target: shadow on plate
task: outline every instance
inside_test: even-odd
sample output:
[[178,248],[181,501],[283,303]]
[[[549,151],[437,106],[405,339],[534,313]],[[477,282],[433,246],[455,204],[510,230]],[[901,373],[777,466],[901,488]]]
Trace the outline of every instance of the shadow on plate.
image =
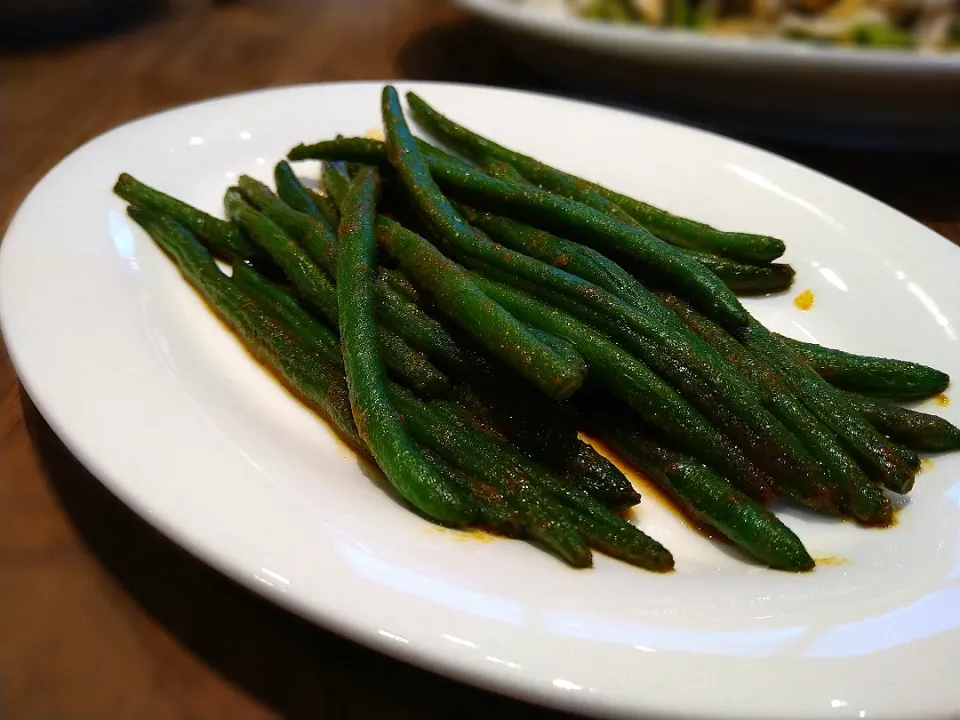
[[[658,90],[655,85],[627,92],[597,76],[590,82],[583,81],[564,64],[544,62],[533,65],[516,53],[515,45],[506,43],[502,34],[475,20],[434,28],[412,39],[399,51],[398,63],[404,78],[489,85],[549,93],[635,111],[716,132],[764,148],[843,181],[918,219],[945,221],[960,221],[960,152],[936,150],[914,151],[893,148],[861,132],[833,133],[823,130],[800,135],[781,120],[745,122],[739,107],[703,99],[692,103]],[[671,71],[665,73],[663,90],[680,82]],[[745,96],[738,101],[745,107],[751,101]],[[688,78],[682,82],[695,82],[696,78]]]
[[83,542],[119,585],[146,612],[191,653],[228,680],[284,718],[319,717],[348,717],[435,718],[446,717],[487,718],[513,714],[534,720],[562,720],[576,717],[538,708],[478,690],[387,658],[321,629],[280,608],[233,582],[173,543],[119,501],[71,455],[21,388],[20,392],[26,426],[48,480]]

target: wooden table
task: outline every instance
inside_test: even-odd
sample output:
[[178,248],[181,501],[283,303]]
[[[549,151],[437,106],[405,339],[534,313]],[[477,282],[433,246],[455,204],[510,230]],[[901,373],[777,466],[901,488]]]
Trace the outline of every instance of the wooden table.
[[[127,510],[70,456],[20,389],[5,352],[0,346],[0,716],[6,720],[50,719],[73,720],[306,717],[438,717],[452,711],[471,718],[518,710],[529,718],[563,717],[480,692],[388,660],[320,630],[276,608],[199,563]],[[184,102],[271,85],[353,79],[411,77],[551,88],[551,80],[524,71],[496,47],[496,38],[451,6],[437,0],[323,0],[223,5],[179,0],[175,13],[120,34],[65,49],[50,49],[0,58],[0,88],[3,144],[0,153],[0,227],[4,227],[29,188],[64,155],[92,137],[130,119]],[[855,154],[780,147],[782,151],[859,185],[960,242],[960,197],[956,158]]]

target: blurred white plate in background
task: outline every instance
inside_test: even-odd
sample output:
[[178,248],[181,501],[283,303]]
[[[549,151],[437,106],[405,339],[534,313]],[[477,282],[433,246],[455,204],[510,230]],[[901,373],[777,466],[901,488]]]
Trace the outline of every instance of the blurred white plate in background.
[[672,114],[752,135],[879,148],[960,150],[960,52],[928,53],[817,46],[788,40],[723,37],[688,31],[649,28],[588,21],[505,0],[454,0],[500,28],[513,50],[532,66],[565,83],[592,94],[607,91],[621,99],[664,106]]

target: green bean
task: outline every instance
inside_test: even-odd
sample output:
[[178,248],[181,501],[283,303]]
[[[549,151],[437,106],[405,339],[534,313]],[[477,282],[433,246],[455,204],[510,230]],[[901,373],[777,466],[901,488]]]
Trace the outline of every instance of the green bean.
[[474,282],[487,294],[523,320],[570,341],[588,362],[591,379],[608,392],[622,399],[650,423],[687,452],[716,468],[749,495],[763,502],[769,501],[773,494],[769,477],[762,473],[744,456],[743,451],[722,434],[671,387],[642,363],[600,334],[571,316],[547,305],[527,294],[506,285],[475,276]]
[[274,178],[278,194],[283,201],[293,209],[315,218],[321,218],[322,216],[314,200],[314,195],[306,188],[302,184],[290,165],[284,161],[280,161],[274,166]]
[[890,445],[896,452],[910,472],[917,473],[921,470],[922,461],[918,453],[911,448],[891,440]]
[[418,303],[420,300],[419,292],[413,283],[401,272],[397,270],[382,267],[378,269],[378,277],[388,286],[411,302]]
[[620,469],[616,465],[599,453],[588,443],[577,440],[575,454],[567,464],[563,477],[605,506],[613,510],[622,511],[640,503],[641,496]]
[[[606,333],[615,332],[617,340],[691,399],[701,411],[720,424],[759,467],[779,475],[804,477],[817,474],[820,470],[798,441],[764,410],[751,388],[718,357],[698,352],[678,333],[673,333],[620,299],[579,278],[526,255],[498,246],[466,223],[436,188],[422,162],[416,178],[411,158],[419,157],[417,147],[404,132],[395,95],[385,91],[384,121],[387,129],[390,158],[400,172],[410,175],[405,181],[428,223],[460,253],[493,265],[569,295],[562,307],[575,314],[589,306],[599,308],[611,318],[602,328]],[[405,143],[396,150],[395,142]],[[538,288],[537,295],[547,294]]]
[[498,242],[518,252],[524,253],[594,284],[630,303],[639,310],[646,309],[650,293],[629,273],[616,263],[595,250],[522,223],[487,212],[477,210],[462,203],[454,203],[454,207],[469,222],[482,230]]
[[[779,263],[749,264],[694,250],[682,248],[681,253],[710,269],[732,290],[741,295],[754,295],[781,291],[791,287],[795,273],[791,265]],[[574,200],[581,202],[627,225],[639,226],[638,222],[613,202],[569,177],[559,180],[562,188],[533,172],[526,179],[512,166],[498,160],[483,164],[492,176],[517,182],[537,183]],[[494,234],[499,224],[502,233],[502,218],[497,218],[500,223],[487,220],[486,224],[494,226]],[[455,202],[455,207],[468,219],[468,215]],[[482,217],[481,224],[470,222],[485,230]],[[478,214],[477,210],[472,210],[472,214]],[[543,232],[531,228],[532,232]],[[587,249],[580,245],[581,251]]]
[[339,338],[336,332],[309,313],[292,294],[275,284],[251,267],[241,262],[236,262],[233,266],[232,280],[241,290],[254,297],[278,319],[285,323],[290,329],[298,333],[301,338],[315,342],[328,361],[338,367],[342,367],[342,358]]
[[796,272],[791,265],[784,263],[749,264],[698,251],[683,249],[684,254],[698,261],[717,275],[732,290],[739,295],[757,295],[783,291],[791,287]]
[[[554,476],[529,458],[516,453],[508,444],[477,432],[474,436],[474,441],[480,448],[488,448],[489,455],[499,457],[504,466],[511,468],[511,473],[526,474],[535,484],[540,492],[546,491],[568,509],[580,531],[594,547],[611,556],[651,570],[664,571],[672,569],[674,564],[672,556],[663,546],[589,496],[585,492]],[[466,427],[453,404],[435,400],[432,404],[448,423]]]
[[[336,326],[339,322],[339,309],[337,305],[337,292],[334,282],[313,260],[306,251],[271,220],[248,205],[237,190],[229,190],[225,198],[228,213],[269,255],[286,274],[298,294],[308,306]],[[389,328],[381,326],[378,330],[381,352],[393,376],[422,394],[439,395],[449,391],[450,386],[448,378],[428,361],[424,354],[408,346],[405,341]]]
[[349,441],[363,457],[368,457],[367,450],[354,425],[345,382],[342,373],[328,363],[295,332],[266,312],[261,304],[238,288],[220,271],[212,257],[191,232],[165,216],[156,216],[135,207],[128,207],[129,215],[144,228],[161,248],[175,263],[183,276],[256,358],[263,365],[282,381],[287,388],[309,407],[328,419],[345,439]]
[[331,228],[337,228],[339,225],[339,213],[337,208],[329,197],[320,194],[311,190],[311,197],[318,210],[320,215]]
[[862,415],[880,432],[914,450],[938,452],[960,449],[960,429],[942,417],[904,408],[855,393],[848,392],[844,395],[857,411]]
[[408,102],[415,117],[429,132],[453,148],[471,157],[491,156],[509,163],[527,177],[556,192],[573,189],[588,196],[598,195],[620,207],[658,237],[676,245],[747,262],[769,262],[782,255],[785,249],[784,243],[776,238],[745,233],[721,231],[699,222],[683,218],[546,165],[530,157],[507,149],[462,127],[440,114],[412,92],[407,94]]
[[441,474],[421,453],[408,433],[390,400],[384,363],[379,353],[373,306],[374,302],[373,277],[377,248],[374,228],[378,179],[375,170],[361,171],[345,199],[339,232],[338,285],[337,289],[343,350],[351,405],[358,430],[390,482],[404,499],[431,519],[453,525],[469,524],[477,515],[476,508],[457,484]]
[[765,405],[790,429],[802,440],[813,456],[824,468],[827,480],[837,488],[841,507],[862,522],[874,525],[889,525],[893,519],[891,504],[880,487],[871,482],[831,432],[792,393],[790,389],[770,366],[759,357],[751,353],[725,330],[701,315],[681,299],[669,294],[664,294],[660,297],[683,321],[727,358],[729,362],[763,393]]
[[908,493],[914,483],[914,474],[885,439],[853,408],[841,392],[826,382],[801,361],[800,356],[753,319],[746,328],[737,328],[734,334],[751,351],[763,358],[780,376],[798,399],[845,443],[848,449],[872,478],[891,490],[901,494]]
[[339,318],[336,289],[329,276],[320,269],[300,246],[278,226],[265,216],[248,205],[239,191],[231,189],[226,193],[224,201],[228,216],[247,232],[248,236],[263,249],[288,277],[297,293],[309,307],[319,313],[333,325],[337,324]]
[[[740,325],[746,322],[748,315],[732,292],[710,271],[644,230],[620,223],[587,206],[547,192],[496,179],[451,157],[428,151],[422,154],[424,175],[431,175],[460,199],[474,206],[504,215],[512,215],[533,225],[562,233],[586,244],[629,256],[695,298],[707,313],[726,324]],[[365,162],[382,163],[385,151],[382,143],[360,139],[346,139],[295,147],[288,155],[291,159],[341,159],[348,156]],[[407,134],[409,148],[421,147]],[[393,110],[400,112],[398,100]]]
[[121,173],[112,190],[120,197],[138,207],[154,213],[168,215],[186,229],[206,241],[211,251],[219,257],[226,259],[254,260],[262,258],[263,253],[243,235],[235,224],[212,216],[142,183],[127,173]]
[[526,478],[538,496],[543,499],[545,495],[551,497],[564,506],[579,530],[592,546],[611,556],[651,570],[662,571],[673,569],[673,559],[669,552],[661,545],[581,491],[552,475],[534,461],[516,452],[510,445],[487,435],[474,431],[465,423],[453,404],[443,401],[435,401],[430,404],[447,424],[471,435],[471,443],[489,458],[495,458],[502,470],[513,476]]
[[947,374],[928,366],[901,360],[855,354],[777,335],[778,339],[788,346],[807,364],[832,385],[847,390],[886,400],[901,401],[920,399],[935,395],[946,389],[951,379]]
[[377,329],[378,333],[379,349],[392,377],[422,395],[439,396],[448,394],[451,388],[450,382],[446,375],[430,362],[425,354],[412,348],[398,335],[386,327],[380,325]]
[[377,219],[377,237],[385,249],[422,288],[431,292],[441,310],[512,369],[530,380],[545,394],[560,399],[568,397],[583,383],[582,362],[573,365],[539,340],[521,323],[481,292],[463,269],[445,257],[424,239],[381,215]]
[[525,533],[556,553],[573,567],[588,567],[593,563],[589,547],[580,532],[557,501],[534,485],[525,468],[520,467],[514,456],[505,452],[496,452],[488,445],[480,441],[479,433],[472,433],[462,425],[439,416],[434,405],[417,401],[411,394],[396,386],[391,386],[390,398],[402,415],[410,432],[418,442],[474,477],[481,477],[491,483],[517,513]]
[[[400,372],[405,381],[421,391],[436,394],[444,392],[450,387],[447,379],[430,364],[424,355],[436,359],[447,367],[462,370],[467,361],[457,344],[440,325],[413,304],[401,302],[385,283],[378,278],[376,284],[377,316],[382,325],[382,349],[390,367]],[[309,257],[335,278],[337,259],[336,237],[323,221],[292,209],[272,193],[266,186],[247,176],[241,176],[240,183],[242,194],[257,206],[266,217],[291,234],[300,242]]]
[[447,370],[462,374],[470,371],[471,357],[463,351],[451,335],[438,321],[426,314],[415,304],[394,289],[379,273],[375,281],[376,305],[376,315],[381,324],[392,329],[412,347],[420,351]]
[[274,194],[267,186],[248,176],[242,175],[239,179],[239,187],[244,198],[266,217],[299,242],[310,258],[331,276],[335,278],[337,259],[336,237],[332,228],[321,218],[296,210]]
[[458,485],[464,493],[468,495],[477,508],[479,525],[484,529],[495,534],[513,538],[520,537],[523,529],[519,512],[512,507],[505,495],[496,489],[492,484],[469,475],[439,455],[424,447],[417,445],[422,454],[431,463],[446,477]]
[[661,441],[653,439],[648,432],[622,418],[613,423],[608,418],[600,422],[600,436],[629,461],[635,464],[662,488],[685,511],[701,522],[718,530],[742,549],[773,568],[795,572],[812,570],[815,564],[799,538],[772,513],[732,487],[708,467],[663,445]]
[[[691,403],[738,445],[758,468],[799,487],[823,488],[822,471],[801,442],[764,408],[758,392],[718,354],[674,318],[675,329],[658,318],[655,310],[637,312],[622,300],[567,274],[571,285],[585,285],[584,291],[573,298],[542,286],[535,287],[508,280],[509,284],[517,286],[601,331],[671,384]],[[834,506],[830,499],[812,491],[803,497],[815,508],[828,508]],[[650,306],[660,302],[651,296]]]
[[[569,427],[569,433],[540,433],[535,430],[545,419],[523,406],[521,413],[513,417],[505,416],[494,402],[481,398],[469,388],[459,387],[455,395],[455,400],[462,410],[462,417],[478,430],[511,443],[553,474],[585,492],[606,507],[615,510],[624,510],[640,502],[640,496],[623,473],[611,462],[590,445],[579,438],[576,426]],[[552,418],[547,418],[546,423],[552,425]]]

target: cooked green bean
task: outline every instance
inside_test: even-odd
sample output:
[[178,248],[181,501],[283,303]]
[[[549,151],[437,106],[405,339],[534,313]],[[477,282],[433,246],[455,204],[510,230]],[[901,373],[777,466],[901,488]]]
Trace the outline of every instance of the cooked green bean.
[[480,291],[465,271],[440,253],[428,241],[380,215],[377,220],[377,238],[384,247],[422,288],[431,292],[439,308],[492,353],[517,372],[526,377],[548,396],[562,399],[570,396],[583,382],[582,362],[572,364],[538,339],[524,325]]
[[799,538],[772,513],[732,487],[708,467],[665,446],[640,427],[623,418],[613,422],[607,418],[600,422],[600,436],[629,461],[635,464],[671,496],[682,509],[699,521],[717,530],[747,552],[773,568],[797,572],[813,570],[815,564]]
[[320,215],[331,228],[337,228],[339,225],[339,213],[336,206],[329,197],[320,194],[311,190],[311,197],[318,210]]
[[577,441],[574,456],[567,463],[561,475],[575,486],[580,488],[603,505],[613,510],[621,511],[638,504],[641,500],[641,496],[620,469],[586,442]]
[[296,210],[274,194],[267,186],[248,176],[242,175],[239,179],[239,187],[244,198],[266,217],[299,242],[312,260],[319,265],[333,278],[336,272],[337,255],[336,238],[333,229],[320,218]]
[[[783,254],[785,246],[782,241],[772,237],[745,233],[721,231],[699,222],[683,218],[546,165],[530,157],[507,149],[455,123],[439,113],[411,91],[406,97],[414,116],[428,131],[455,149],[473,158],[493,157],[511,164],[532,181],[558,193],[574,192],[573,198],[582,202],[593,195],[598,195],[623,209],[658,237],[677,245],[746,262],[769,262]],[[598,210],[604,213],[596,199]]]
[[291,329],[305,339],[316,342],[329,362],[338,367],[342,367],[340,340],[336,332],[320,321],[305,309],[294,295],[272,282],[254,269],[242,262],[235,262],[233,268],[232,281],[245,292],[253,296]]
[[471,357],[463,351],[451,335],[439,322],[422,311],[419,307],[393,288],[379,273],[375,281],[376,303],[376,315],[381,324],[392,329],[412,347],[422,352],[437,364],[450,371],[462,374],[469,371]]
[[908,493],[914,483],[914,474],[896,451],[850,404],[841,392],[826,382],[801,360],[800,356],[757,321],[753,320],[745,327],[736,329],[734,333],[747,348],[764,359],[780,376],[792,391],[820,420],[845,442],[848,449],[872,478],[891,490],[901,494]]
[[280,161],[274,166],[274,178],[278,195],[291,208],[315,218],[321,218],[322,216],[314,200],[313,194],[303,186],[290,165],[284,161]]
[[784,263],[749,264],[698,251],[686,249],[682,252],[689,257],[698,261],[717,275],[728,287],[739,295],[756,295],[780,292],[790,288],[793,283],[795,271],[791,265]]
[[947,374],[934,368],[911,362],[901,360],[855,354],[777,335],[777,337],[828,382],[839,388],[887,400],[902,401],[921,399],[935,395],[946,389],[951,379]]
[[396,386],[391,386],[390,398],[402,415],[410,432],[417,441],[472,476],[484,478],[500,492],[518,515],[524,531],[550,549],[574,567],[589,567],[592,563],[591,553],[585,539],[558,502],[542,489],[536,486],[524,468],[520,467],[516,457],[484,443],[479,433],[441,416],[434,405],[417,401],[411,394]]
[[460,405],[464,419],[479,430],[502,440],[510,442],[550,472],[582,490],[606,507],[616,510],[624,510],[640,502],[640,496],[623,473],[611,462],[587,443],[580,439],[575,425],[566,432],[537,432],[541,423],[553,426],[553,418],[538,417],[535,407],[531,413],[524,406],[522,414],[510,417],[509,412],[505,415],[495,401],[484,399],[470,389],[461,386],[457,391],[455,401]]
[[[502,276],[494,276],[570,314],[608,336],[669,383],[740,448],[757,468],[780,480],[785,488],[793,487],[800,491],[799,498],[812,507],[829,511],[836,505],[826,487],[822,469],[799,440],[765,409],[758,391],[730,366],[726,360],[674,317],[679,330],[656,317],[656,310],[634,312],[617,297],[606,295],[615,312],[603,313],[577,299],[540,286],[534,286]],[[602,300],[605,293],[594,287],[588,299],[593,301]],[[650,304],[661,304],[654,296]]]
[[414,284],[400,271],[393,269],[380,267],[378,270],[378,277],[390,287],[411,302],[416,303],[420,301],[419,293]]
[[287,276],[298,294],[310,308],[319,313],[332,324],[336,326],[339,317],[336,288],[328,275],[320,269],[300,246],[277,225],[264,215],[248,205],[239,191],[232,189],[227,191],[224,201],[228,216],[247,232],[248,236],[263,249]]
[[892,507],[883,490],[866,476],[829,429],[822,424],[803,403],[798,400],[779,376],[763,359],[751,353],[725,330],[700,314],[681,299],[669,294],[662,294],[663,301],[686,323],[727,358],[729,362],[763,393],[767,407],[799,437],[825,470],[827,480],[837,488],[841,507],[862,522],[874,525],[889,525],[893,519]]
[[449,425],[472,435],[471,442],[489,458],[496,458],[501,468],[512,476],[526,478],[539,498],[552,497],[566,509],[571,520],[591,545],[605,553],[644,568],[659,571],[672,569],[674,562],[670,553],[657,542],[591,498],[584,492],[553,476],[534,461],[516,452],[510,445],[485,434],[473,431],[463,420],[456,407],[449,402],[437,401],[430,404]]
[[[681,253],[712,270],[731,290],[741,295],[754,295],[783,291],[792,285],[795,272],[790,265],[779,263],[749,264],[694,250],[682,248]],[[456,210],[470,222],[497,240],[516,250],[516,239],[510,235],[534,235],[533,241],[540,245],[576,245],[582,254],[586,247],[557,238],[551,241],[541,236],[549,233],[455,203]],[[638,225],[637,221],[613,203],[595,192],[584,192],[577,186],[561,194],[584,203],[628,225]],[[511,166],[497,161],[488,163],[484,166],[492,176],[507,180],[517,180],[518,172]],[[529,182],[520,175],[519,182]],[[564,266],[550,262],[559,268]],[[579,274],[571,268],[570,273]]]
[[457,484],[470,498],[477,508],[479,525],[484,529],[495,534],[513,538],[518,537],[522,534],[523,526],[520,514],[509,502],[505,495],[487,481],[471,476],[439,455],[422,446],[418,446],[425,458],[431,463],[446,477]]
[[295,332],[266,312],[261,304],[238,288],[220,271],[212,257],[191,232],[165,216],[156,216],[134,207],[128,207],[128,213],[154,240],[175,263],[183,276],[258,360],[282,381],[301,401],[327,418],[336,428],[365,457],[369,456],[353,422],[346,386],[342,373],[327,362]]
[[[629,256],[695,298],[704,311],[725,324],[740,325],[746,322],[748,315],[734,295],[719,278],[697,262],[685,256],[677,249],[641,229],[624,225],[583,204],[537,189],[497,179],[449,156],[426,150],[422,155],[421,178],[431,176],[471,205],[523,220],[533,225],[561,233],[592,247],[599,246],[604,250]],[[343,139],[296,147],[289,154],[290,159],[340,159],[349,157],[376,164],[382,163],[385,156],[385,145],[377,141],[358,139]],[[406,132],[407,149],[423,148]],[[394,113],[400,113],[399,103],[394,92]]]
[[735,482],[746,493],[763,502],[769,501],[773,495],[770,479],[750,462],[739,448],[715,428],[677,392],[642,363],[600,334],[571,316],[547,305],[527,294],[506,285],[475,276],[475,281],[484,291],[517,316],[534,325],[570,341],[588,362],[591,379],[610,393],[622,399],[648,421],[684,450],[712,466]]
[[121,173],[112,191],[135,206],[154,213],[168,215],[183,227],[204,240],[214,254],[225,259],[251,260],[261,258],[264,253],[244,236],[235,224],[212,216],[142,183],[127,173]]
[[[436,360],[449,369],[463,370],[468,359],[443,327],[413,304],[401,300],[378,275],[376,282],[377,316],[383,326],[384,340],[382,349],[392,368],[395,364],[403,373],[405,380],[422,377],[412,386],[431,393],[441,392],[449,386],[448,382],[423,356]],[[329,227],[321,220],[292,209],[270,191],[266,186],[247,176],[241,176],[240,185],[243,195],[257,206],[266,217],[291,234],[301,243],[309,256],[335,279],[337,259],[336,239]],[[398,340],[408,344],[412,350],[404,347]]]
[[384,364],[378,350],[378,334],[374,319],[374,296],[373,279],[377,246],[374,226],[378,180],[374,169],[361,171],[345,199],[339,232],[338,285],[337,292],[340,309],[340,327],[351,406],[358,430],[390,482],[404,499],[430,518],[452,525],[465,525],[476,519],[477,509],[457,484],[441,474],[419,451],[390,401]]
[[[235,190],[228,190],[225,199],[226,210],[257,244],[261,246],[286,274],[299,296],[312,309],[336,326],[339,322],[336,285],[304,249],[266,216],[247,205],[241,193]],[[424,354],[412,348],[396,333],[386,326],[378,329],[381,353],[392,375],[420,393],[432,395],[444,394],[450,389],[449,379],[431,363]]]
[[[705,346],[699,351],[678,333],[664,327],[647,314],[636,312],[628,303],[571,274],[528,256],[497,245],[465,222],[434,185],[424,164],[415,162],[420,153],[404,129],[395,95],[384,91],[384,120],[387,130],[390,157],[429,225],[455,250],[454,254],[480,260],[566,294],[564,309],[575,314],[589,306],[599,309],[610,318],[601,329],[606,333],[614,332],[618,341],[645,363],[680,389],[701,411],[723,428],[757,466],[774,474],[800,478],[815,477],[821,472],[801,444],[762,408],[759,399],[746,382]],[[538,288],[536,294],[547,294]]]
[[960,428],[938,416],[904,408],[859,394],[847,392],[846,397],[856,410],[862,415],[879,431],[894,440],[916,451],[940,452],[960,449]]

